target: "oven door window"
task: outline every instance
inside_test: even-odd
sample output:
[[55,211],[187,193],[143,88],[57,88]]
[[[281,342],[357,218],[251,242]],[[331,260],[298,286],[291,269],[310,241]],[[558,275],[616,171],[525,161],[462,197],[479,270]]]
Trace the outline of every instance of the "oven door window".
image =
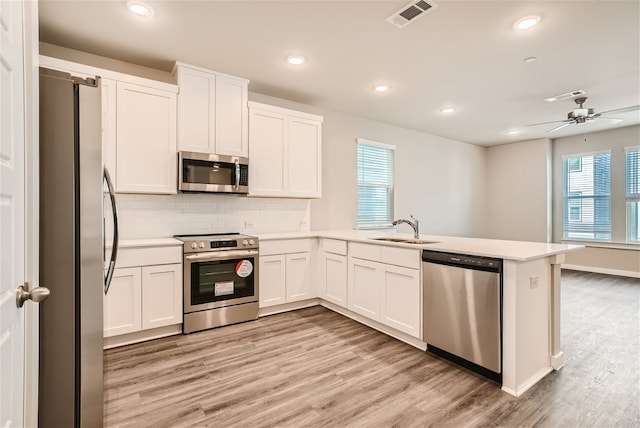
[[253,258],[247,258],[245,259],[240,259],[213,261],[194,263],[191,266],[191,305],[204,304],[252,296],[255,294],[254,285],[254,277],[255,271]]
[[216,162],[188,159],[183,159],[183,182],[188,183],[215,184],[218,185],[235,185],[236,177],[236,169],[235,164],[224,162]]

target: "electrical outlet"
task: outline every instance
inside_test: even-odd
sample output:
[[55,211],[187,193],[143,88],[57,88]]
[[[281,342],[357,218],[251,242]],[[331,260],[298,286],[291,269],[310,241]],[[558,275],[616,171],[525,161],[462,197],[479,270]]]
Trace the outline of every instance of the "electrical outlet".
[[530,279],[530,289],[534,289],[538,287],[539,285],[539,277],[537,276],[531,276]]
[[246,230],[250,230],[254,228],[254,223],[251,221],[245,221],[244,224],[244,229]]

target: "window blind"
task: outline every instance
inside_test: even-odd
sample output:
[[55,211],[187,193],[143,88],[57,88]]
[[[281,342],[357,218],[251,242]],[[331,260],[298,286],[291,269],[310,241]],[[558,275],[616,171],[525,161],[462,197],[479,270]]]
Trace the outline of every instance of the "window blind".
[[626,155],[626,196],[627,218],[627,240],[631,242],[640,242],[640,147],[629,147],[625,149]]
[[563,158],[563,235],[565,239],[611,240],[611,185],[610,152],[603,153],[570,155]]
[[365,227],[386,226],[392,223],[394,215],[394,185],[393,181],[394,159],[394,147],[367,142],[359,139],[357,145],[357,221],[359,227]]

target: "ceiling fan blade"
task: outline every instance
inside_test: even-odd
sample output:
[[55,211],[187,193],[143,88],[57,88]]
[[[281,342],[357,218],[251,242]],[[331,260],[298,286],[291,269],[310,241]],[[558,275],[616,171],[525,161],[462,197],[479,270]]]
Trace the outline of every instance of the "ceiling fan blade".
[[567,122],[571,122],[571,120],[559,120],[555,121],[546,122],[531,124],[521,126],[523,127],[536,126],[541,125],[545,125],[557,123]]
[[600,116],[597,117],[600,119],[611,120],[619,122],[623,120],[624,119],[610,117]]
[[640,105],[636,105],[634,106],[630,106],[622,108],[605,111],[601,112],[600,115],[612,114],[617,114],[631,112],[640,109]]
[[572,124],[572,122],[569,122],[554,128],[547,131],[545,132],[548,133],[554,132]]

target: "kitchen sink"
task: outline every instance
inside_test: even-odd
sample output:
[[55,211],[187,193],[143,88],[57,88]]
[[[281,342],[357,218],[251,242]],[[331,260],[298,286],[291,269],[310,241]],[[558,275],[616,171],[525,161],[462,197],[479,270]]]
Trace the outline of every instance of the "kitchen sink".
[[390,242],[403,243],[422,245],[425,244],[432,244],[440,242],[438,241],[433,241],[416,239],[404,238],[384,237],[380,237],[378,238],[371,238],[369,239],[380,241]]

